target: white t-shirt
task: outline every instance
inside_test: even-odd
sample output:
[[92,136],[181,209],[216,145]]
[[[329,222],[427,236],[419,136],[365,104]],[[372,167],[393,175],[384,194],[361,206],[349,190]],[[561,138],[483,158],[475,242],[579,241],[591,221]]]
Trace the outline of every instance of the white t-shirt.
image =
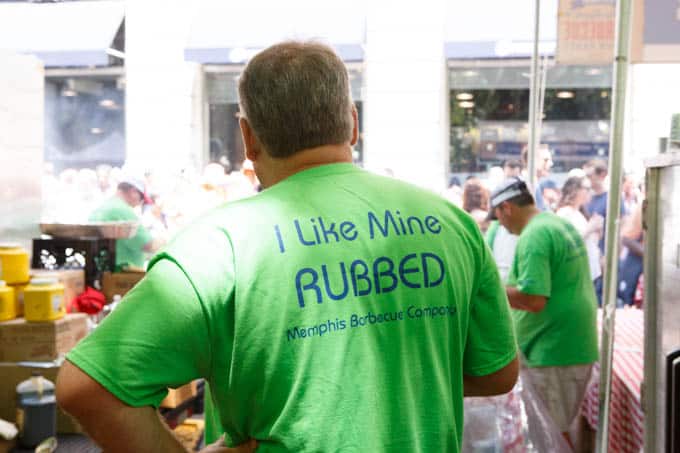
[[556,214],[561,217],[570,222],[583,237],[588,255],[591,274],[591,279],[594,280],[602,275],[600,261],[601,253],[598,245],[599,239],[596,234],[585,235],[588,228],[588,221],[580,211],[571,206],[564,206],[557,210]]
[[519,236],[510,233],[506,228],[499,224],[493,243],[493,256],[496,262],[502,282],[506,282],[514,259],[516,246]]

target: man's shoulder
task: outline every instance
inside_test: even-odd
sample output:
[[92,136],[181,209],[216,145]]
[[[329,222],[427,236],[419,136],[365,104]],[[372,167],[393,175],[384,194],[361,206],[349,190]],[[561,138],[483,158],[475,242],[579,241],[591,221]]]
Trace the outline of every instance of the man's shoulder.
[[97,221],[133,219],[137,219],[137,216],[132,208],[117,196],[115,196],[106,200],[90,214],[90,220]]
[[555,232],[559,232],[568,221],[550,212],[541,212],[531,219],[520,235],[520,242],[531,247],[537,243],[534,241],[549,240],[553,238]]

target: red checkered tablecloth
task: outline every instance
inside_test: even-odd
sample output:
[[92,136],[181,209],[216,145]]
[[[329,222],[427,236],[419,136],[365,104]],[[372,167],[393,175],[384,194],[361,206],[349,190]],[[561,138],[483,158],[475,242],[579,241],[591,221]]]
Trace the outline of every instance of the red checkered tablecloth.
[[[642,310],[634,308],[617,309],[615,317],[615,333],[612,372],[611,400],[609,426],[609,452],[630,452],[638,453],[642,450],[644,435],[644,418],[641,404],[640,391],[644,371],[643,350],[644,327]],[[600,373],[599,362],[593,367],[593,375],[582,406],[582,412],[592,429],[597,429],[599,408],[599,387]],[[601,325],[601,311],[598,315],[598,331]]]

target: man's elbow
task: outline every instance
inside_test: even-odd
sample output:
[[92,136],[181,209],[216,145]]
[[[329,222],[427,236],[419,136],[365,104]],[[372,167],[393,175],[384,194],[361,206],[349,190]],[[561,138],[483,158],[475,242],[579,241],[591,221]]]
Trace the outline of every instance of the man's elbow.
[[510,363],[503,368],[489,375],[473,377],[465,376],[465,396],[491,396],[498,395],[510,392],[516,384],[519,373],[519,362],[516,356]]
[[516,357],[512,362],[505,367],[505,372],[502,380],[500,380],[498,388],[499,391],[498,394],[504,394],[510,392],[515,386],[519,376],[519,361]]
[[492,395],[498,395],[510,392],[514,387],[518,379],[519,373],[519,362],[517,358],[515,359],[498,372],[497,372],[491,389]]
[[95,408],[97,399],[87,390],[92,388],[91,378],[74,365],[65,360],[57,377],[55,393],[57,404],[65,411],[77,419],[80,419],[84,417]]

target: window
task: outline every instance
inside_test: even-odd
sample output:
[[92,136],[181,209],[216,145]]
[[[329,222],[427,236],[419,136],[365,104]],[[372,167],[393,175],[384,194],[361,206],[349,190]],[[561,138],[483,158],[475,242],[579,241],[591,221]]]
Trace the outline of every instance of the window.
[[93,168],[101,163],[119,167],[125,162],[125,105],[124,82],[121,76],[83,76],[81,77],[50,77],[46,79],[45,92],[45,161],[52,164],[56,172],[69,168]]
[[[505,63],[501,61],[483,63],[491,66],[455,66],[450,69],[451,172],[456,173],[480,173],[509,159],[519,159],[521,151],[528,141],[529,95],[529,81],[530,69],[527,61]],[[548,144],[554,155],[554,172],[566,172],[596,157],[607,158],[609,146],[609,135],[611,80],[611,69],[607,67],[577,66],[560,67],[549,65],[546,80],[540,142]]]

